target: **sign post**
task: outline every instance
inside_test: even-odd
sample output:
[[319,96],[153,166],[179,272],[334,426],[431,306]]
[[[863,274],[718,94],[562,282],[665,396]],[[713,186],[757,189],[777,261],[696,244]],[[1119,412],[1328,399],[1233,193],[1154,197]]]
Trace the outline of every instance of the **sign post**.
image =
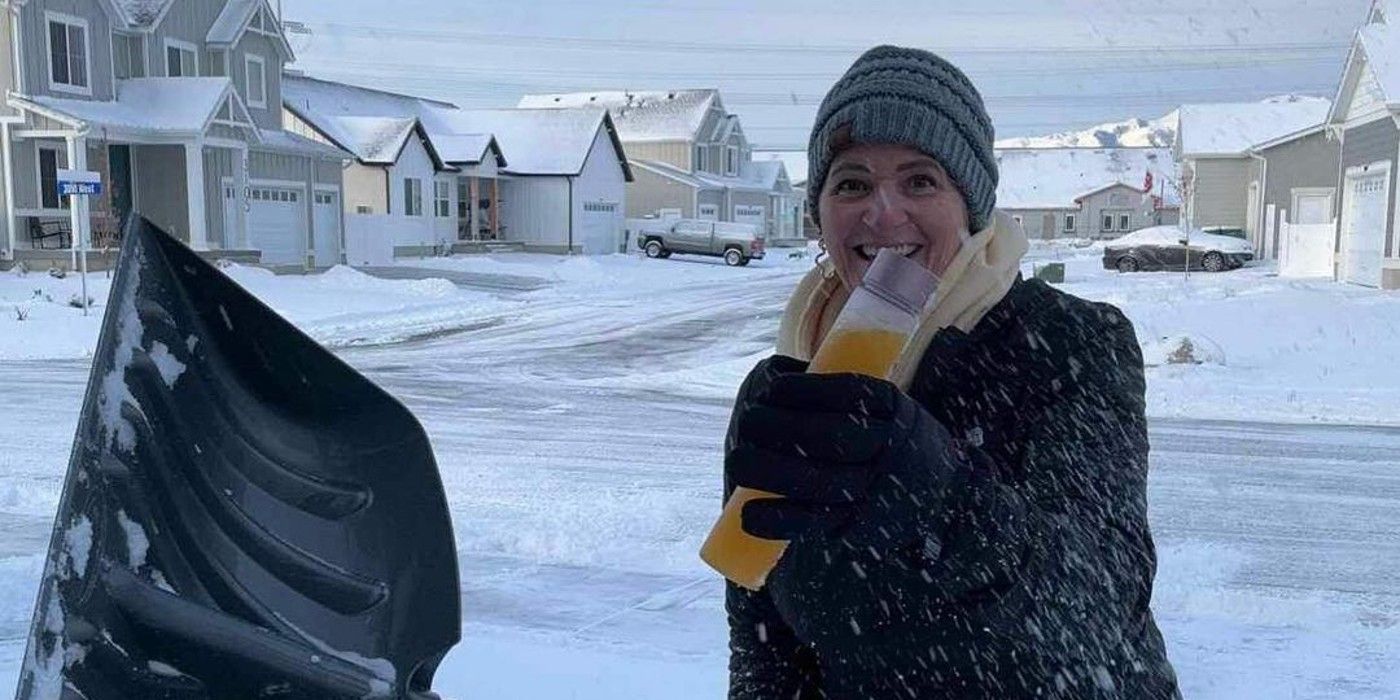
[[86,221],[87,214],[86,207],[87,197],[102,194],[102,185],[100,173],[83,170],[64,170],[57,171],[58,195],[70,197],[70,206],[75,214],[72,234],[76,240],[81,278],[81,299],[84,316],[89,315],[89,300],[87,280],[87,236],[84,231],[89,226],[82,226]]

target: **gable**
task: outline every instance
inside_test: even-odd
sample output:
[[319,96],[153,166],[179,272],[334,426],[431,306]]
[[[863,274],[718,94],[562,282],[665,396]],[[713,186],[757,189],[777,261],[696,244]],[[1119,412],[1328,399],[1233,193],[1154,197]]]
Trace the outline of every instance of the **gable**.
[[1357,79],[1355,87],[1351,93],[1346,116],[1346,121],[1353,121],[1377,115],[1385,111],[1385,96],[1369,61],[1362,58],[1357,63]]

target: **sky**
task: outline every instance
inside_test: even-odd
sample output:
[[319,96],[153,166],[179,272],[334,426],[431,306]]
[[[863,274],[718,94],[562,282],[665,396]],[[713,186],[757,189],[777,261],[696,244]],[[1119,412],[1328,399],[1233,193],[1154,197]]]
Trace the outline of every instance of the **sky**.
[[739,115],[752,145],[761,149],[802,149],[822,95],[862,50],[883,42],[933,49],[962,68],[980,89],[1000,138],[1056,133],[1124,119],[1160,117],[1183,103],[1253,100],[1286,93],[1333,96],[1354,31],[1364,19],[1370,0],[1005,0],[992,3],[957,0],[454,0],[281,0],[283,15],[303,28],[290,37],[298,57],[293,67],[319,77],[446,100],[464,107],[512,106],[526,93],[618,89],[718,88],[727,109]]

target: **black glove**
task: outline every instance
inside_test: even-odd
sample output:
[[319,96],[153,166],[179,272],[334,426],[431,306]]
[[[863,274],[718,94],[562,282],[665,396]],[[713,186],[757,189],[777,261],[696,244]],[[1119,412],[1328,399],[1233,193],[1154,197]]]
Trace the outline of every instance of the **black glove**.
[[728,483],[782,495],[783,499],[757,499],[744,506],[742,525],[748,533],[765,539],[800,540],[816,536],[837,537],[851,546],[882,551],[923,543],[941,533],[944,517],[939,506],[946,494],[955,490],[967,470],[946,430],[916,402],[890,382],[855,374],[805,374],[806,364],[779,355],[760,362],[750,375],[736,405],[725,463]]

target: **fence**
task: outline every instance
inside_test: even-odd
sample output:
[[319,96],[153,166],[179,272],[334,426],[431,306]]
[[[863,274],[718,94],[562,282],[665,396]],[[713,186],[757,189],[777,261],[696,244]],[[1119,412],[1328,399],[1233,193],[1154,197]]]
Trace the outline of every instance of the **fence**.
[[1280,277],[1332,277],[1334,273],[1334,247],[1336,227],[1335,222],[1323,224],[1290,224],[1285,221],[1280,226],[1279,234],[1280,240],[1279,273]]

